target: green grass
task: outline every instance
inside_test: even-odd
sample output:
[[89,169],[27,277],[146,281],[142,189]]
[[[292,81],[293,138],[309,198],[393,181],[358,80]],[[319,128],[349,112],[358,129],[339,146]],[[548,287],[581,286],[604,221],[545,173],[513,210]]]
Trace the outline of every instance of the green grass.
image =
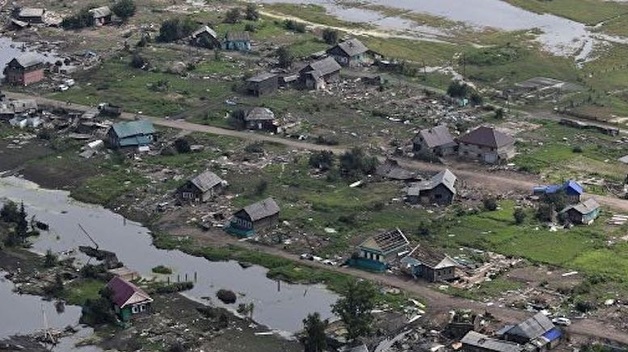
[[315,52],[324,51],[329,48],[329,45],[319,39],[315,38],[310,38],[297,41],[288,47],[292,54],[296,57],[300,58],[304,58],[308,57]]
[[105,173],[89,178],[77,188],[71,191],[71,196],[75,199],[86,202],[107,205],[124,195],[133,192],[146,186],[149,182],[139,173],[120,165],[114,165],[104,169]]
[[173,270],[170,268],[162,265],[158,265],[158,266],[152,268],[152,271],[153,273],[162,274],[168,275],[173,273]]
[[100,297],[99,292],[101,289],[105,287],[106,283],[102,281],[91,279],[78,279],[73,281],[65,287],[64,299],[66,300],[67,304],[74,305],[83,305],[87,299],[96,299]]
[[344,21],[332,16],[328,15],[325,8],[323,6],[311,4],[302,5],[279,3],[267,4],[264,6],[264,10],[274,14],[279,14],[297,18],[317,24],[337,27],[360,28],[369,28],[372,26],[362,23],[353,23]]
[[594,25],[605,20],[609,19],[628,12],[628,6],[618,2],[594,0],[553,0],[549,1],[539,0],[503,0],[516,6],[538,13],[550,13],[589,25]]
[[451,60],[455,53],[461,49],[455,45],[446,43],[420,41],[416,41],[407,39],[395,38],[362,37],[361,40],[372,50],[382,54],[386,57],[392,59],[405,60],[417,63],[429,65],[440,65]]

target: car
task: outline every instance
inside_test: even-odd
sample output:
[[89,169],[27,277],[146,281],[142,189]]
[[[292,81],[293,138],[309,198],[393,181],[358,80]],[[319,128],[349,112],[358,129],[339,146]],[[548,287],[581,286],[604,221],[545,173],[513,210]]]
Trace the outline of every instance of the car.
[[311,254],[305,253],[300,255],[300,259],[305,260],[313,260],[313,256]]
[[552,319],[552,322],[557,325],[566,326],[572,325],[571,324],[571,320],[567,318],[561,317],[556,318]]
[[338,264],[337,263],[329,259],[326,259],[322,261],[323,264],[328,265],[334,266]]
[[60,85],[56,88],[60,91],[66,91],[70,88],[66,85],[62,84]]

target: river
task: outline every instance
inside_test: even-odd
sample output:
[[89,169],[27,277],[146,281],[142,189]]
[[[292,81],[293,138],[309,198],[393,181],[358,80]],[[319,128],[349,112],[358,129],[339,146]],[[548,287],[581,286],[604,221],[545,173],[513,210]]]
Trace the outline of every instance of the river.
[[[506,31],[540,29],[542,32],[537,39],[548,51],[558,55],[574,57],[576,61],[590,60],[596,46],[609,42],[620,43],[626,43],[626,38],[614,37],[593,32],[584,24],[550,14],[539,14],[528,11],[499,0],[368,0],[364,3],[374,4],[442,17],[479,28],[489,27]],[[386,17],[373,11],[353,8],[341,5],[343,1],[329,0],[259,0],[263,3],[287,3],[318,4],[326,7],[329,13],[347,21],[371,23],[383,29],[414,31],[420,36],[424,36],[426,31],[424,26],[417,26],[406,20],[394,17]]]
[[[120,215],[101,207],[78,202],[69,198],[68,192],[41,189],[35,184],[14,177],[0,178],[0,197],[4,197],[17,201],[23,201],[29,215],[35,215],[37,219],[50,225],[50,231],[41,235],[33,244],[33,250],[43,253],[49,249],[57,253],[75,249],[80,245],[93,245],[78,227],[79,223],[94,238],[100,248],[114,252],[125,265],[146,277],[156,276],[150,270],[157,265],[166,265],[174,270],[171,280],[176,280],[177,274],[183,279],[186,273],[191,281],[196,271],[198,279],[193,289],[184,293],[189,297],[202,302],[204,297],[212,297],[212,304],[234,309],[233,305],[225,305],[215,298],[215,292],[222,288],[232,290],[239,294],[238,303],[255,303],[253,320],[279,331],[292,333],[302,329],[302,320],[308,313],[319,312],[324,319],[332,317],[331,306],[339,297],[321,285],[303,285],[282,283],[279,292],[277,282],[266,277],[267,269],[256,265],[245,269],[236,262],[210,262],[203,258],[191,256],[177,250],[160,250],[153,246],[149,230],[138,223],[126,220]],[[35,325],[40,326],[41,317],[37,316]]]

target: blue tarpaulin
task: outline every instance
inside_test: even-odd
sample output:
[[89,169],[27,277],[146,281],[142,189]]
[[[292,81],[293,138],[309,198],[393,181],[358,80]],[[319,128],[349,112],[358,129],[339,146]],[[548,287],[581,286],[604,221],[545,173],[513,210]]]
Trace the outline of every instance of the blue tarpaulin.
[[550,330],[543,334],[543,336],[551,342],[561,338],[562,334],[560,330],[556,328],[554,328]]

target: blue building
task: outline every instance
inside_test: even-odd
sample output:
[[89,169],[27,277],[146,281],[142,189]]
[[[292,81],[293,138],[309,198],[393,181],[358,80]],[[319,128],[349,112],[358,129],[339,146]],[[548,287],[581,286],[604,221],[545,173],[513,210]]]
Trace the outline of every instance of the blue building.
[[562,210],[560,213],[566,215],[566,220],[574,224],[591,224],[599,216],[600,212],[600,205],[593,199],[589,199],[585,201],[575,205],[571,205]]
[[363,269],[381,272],[386,270],[390,261],[396,258],[398,253],[402,252],[407,250],[409,242],[401,230],[396,229],[391,231],[386,232],[370,237],[357,246],[357,255],[349,260],[349,265]]
[[559,185],[554,185],[538,186],[533,188],[533,194],[538,195],[543,195],[547,196],[555,194],[563,191],[570,204],[574,204],[580,202],[581,197],[584,192],[584,188],[577,182],[572,180],[569,180],[564,183]]
[[251,51],[251,42],[249,32],[228,32],[225,37],[223,44],[223,50],[244,51]]

